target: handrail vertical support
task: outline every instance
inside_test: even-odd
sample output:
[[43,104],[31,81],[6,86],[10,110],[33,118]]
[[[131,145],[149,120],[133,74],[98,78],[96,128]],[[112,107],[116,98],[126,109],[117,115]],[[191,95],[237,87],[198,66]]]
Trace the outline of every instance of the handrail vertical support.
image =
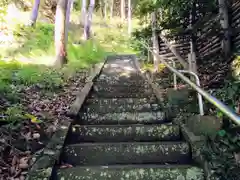
[[[175,73],[173,73],[174,89],[177,90],[177,77]],[[176,68],[176,64],[174,60],[172,60],[173,64],[173,67]]]
[[[177,77],[175,73],[173,73],[173,77],[174,89],[177,90]],[[172,63],[174,68],[176,68],[176,64],[174,60],[173,59],[169,59]]]
[[[199,112],[202,117],[204,114],[203,103],[202,96],[199,92],[198,94],[198,98]],[[183,70],[179,70],[179,72],[186,73],[187,73],[195,77],[196,83],[200,88],[200,82],[199,78],[197,74],[191,71]]]

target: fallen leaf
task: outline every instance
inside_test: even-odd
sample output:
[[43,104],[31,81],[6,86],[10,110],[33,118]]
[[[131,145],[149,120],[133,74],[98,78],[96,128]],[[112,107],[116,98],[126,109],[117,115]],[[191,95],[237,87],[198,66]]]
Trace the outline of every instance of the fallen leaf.
[[30,118],[32,123],[40,123],[43,122],[36,117],[30,114],[25,114],[26,117]]

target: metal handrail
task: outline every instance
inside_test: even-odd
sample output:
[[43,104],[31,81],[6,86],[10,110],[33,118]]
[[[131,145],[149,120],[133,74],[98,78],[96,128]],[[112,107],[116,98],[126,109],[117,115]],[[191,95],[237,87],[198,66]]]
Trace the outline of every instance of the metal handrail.
[[[199,109],[199,113],[202,117],[204,114],[203,104],[202,95],[198,93],[197,93],[198,95],[198,103]],[[196,83],[200,88],[200,82],[199,78],[197,74],[191,71],[183,70],[177,70],[182,73],[186,73],[191,75],[195,77]],[[175,73],[173,73],[173,79],[174,89],[177,90],[177,77]],[[173,64],[173,68],[177,69],[176,68],[176,64],[174,60],[173,59],[169,59],[172,63]]]
[[196,91],[200,94],[208,101],[216,107],[224,114],[228,117],[234,122],[238,125],[240,125],[240,116],[233,112],[232,111],[229,107],[224,104],[219,100],[202,89],[197,85],[190,80],[190,79],[185,76],[179,71],[174,68],[167,63],[164,59],[168,59],[160,55],[151,50],[147,45],[140,41],[139,41],[145,48],[159,59],[166,67],[180,78],[188,84]]
[[[200,93],[196,93],[198,94],[198,98],[199,112],[202,117],[204,114],[203,104],[202,95]],[[183,70],[177,70],[182,73],[186,73],[191,75],[195,77],[197,86],[199,86],[200,89],[200,82],[199,78],[197,74],[191,71]]]

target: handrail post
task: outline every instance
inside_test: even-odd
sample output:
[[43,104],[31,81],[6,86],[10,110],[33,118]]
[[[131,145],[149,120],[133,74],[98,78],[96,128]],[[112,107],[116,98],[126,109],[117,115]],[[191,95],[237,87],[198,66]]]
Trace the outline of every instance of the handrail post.
[[[198,98],[199,112],[202,117],[204,114],[203,103],[202,96],[199,92],[198,94]],[[199,78],[197,74],[191,71],[183,70],[179,70],[179,72],[186,73],[187,73],[195,77],[196,83],[200,88],[200,82]]]
[[[175,73],[173,73],[173,77],[174,89],[177,90],[177,77]],[[173,59],[169,59],[172,63],[174,68],[176,68],[176,64],[174,60]]]

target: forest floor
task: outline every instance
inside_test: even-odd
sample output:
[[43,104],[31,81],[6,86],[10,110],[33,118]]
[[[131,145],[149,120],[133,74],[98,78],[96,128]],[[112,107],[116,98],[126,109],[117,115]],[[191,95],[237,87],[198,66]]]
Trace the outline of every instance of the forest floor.
[[6,18],[7,22],[12,22],[9,24],[5,22],[5,26],[1,26],[0,61],[0,180],[24,180],[29,168],[29,160],[35,153],[45,147],[52,135],[56,130],[60,121],[65,120],[70,120],[66,115],[69,107],[75,99],[76,95],[84,86],[88,74],[88,70],[91,65],[104,60],[107,55],[117,53],[131,53],[133,52],[129,46],[128,39],[124,34],[126,27],[121,25],[120,21],[116,20],[110,26],[95,17],[93,24],[93,39],[82,43],[82,27],[76,23],[77,16],[73,14],[69,30],[68,56],[69,62],[63,69],[56,69],[51,67],[54,57],[54,25],[42,22],[38,22],[35,28],[25,26],[30,12],[17,12],[15,16]]

